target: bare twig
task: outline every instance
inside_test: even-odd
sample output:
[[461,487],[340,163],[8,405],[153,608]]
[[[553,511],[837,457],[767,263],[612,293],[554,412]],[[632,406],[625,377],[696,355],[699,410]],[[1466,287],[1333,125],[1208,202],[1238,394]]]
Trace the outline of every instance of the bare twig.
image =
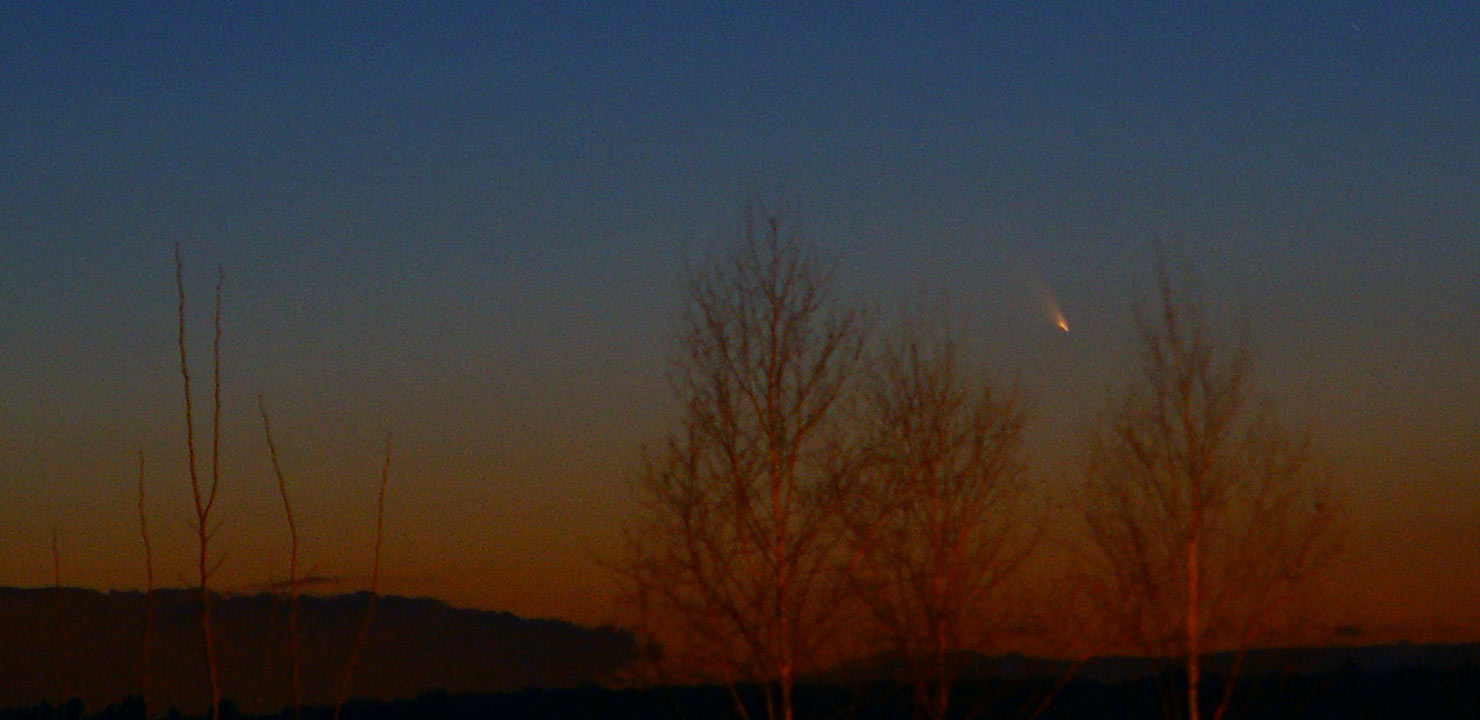
[[292,689],[292,708],[295,720],[301,718],[302,696],[301,669],[301,652],[298,628],[299,616],[297,563],[299,547],[299,540],[295,520],[284,474],[281,469],[270,426],[270,422],[263,398],[259,395],[258,402],[271,463],[284,508],[290,535],[290,552],[288,589],[289,597],[289,624],[288,628]]
[[145,553],[146,586],[144,596],[144,620],[140,659],[140,688],[144,717],[149,718],[150,661],[152,632],[153,628],[153,604],[154,572],[152,550],[146,511],[145,478],[146,460],[143,448],[139,450],[137,491],[140,531]]
[[335,702],[332,716],[333,720],[339,720],[343,706],[349,696],[352,679],[360,653],[367,638],[378,600],[378,584],[383,534],[383,526],[388,475],[392,456],[392,436],[388,433],[386,438],[384,460],[382,465],[377,500],[377,515],[372,566],[369,589],[370,596],[359,626],[335,696]]
[[209,581],[219,562],[212,564],[208,546],[216,528],[210,522],[219,484],[221,294],[225,271],[219,268],[215,299],[213,356],[213,412],[211,482],[208,495],[204,494],[198,472],[189,368],[186,346],[186,298],[180,249],[177,243],[174,252],[177,292],[178,346],[184,395],[187,455],[195,518],[194,528],[197,542],[197,570],[200,622],[210,694],[209,718],[218,718],[221,698],[215,633],[212,620]]

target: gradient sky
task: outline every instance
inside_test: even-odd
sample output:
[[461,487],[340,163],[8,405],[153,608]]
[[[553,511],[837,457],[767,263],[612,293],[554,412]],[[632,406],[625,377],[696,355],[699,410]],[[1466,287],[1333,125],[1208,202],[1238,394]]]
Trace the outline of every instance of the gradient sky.
[[[1336,571],[1342,614],[1374,634],[1480,639],[1480,35],[1475,3],[1112,4],[948,3],[845,12],[818,5],[556,3],[335,5],[23,3],[0,16],[0,283],[0,585],[49,585],[52,529],[59,531],[63,583],[111,589],[143,585],[133,492],[137,450],[147,451],[149,508],[163,584],[188,583],[188,496],[175,346],[172,245],[184,248],[196,378],[209,376],[209,299],[216,265],[225,266],[224,587],[242,589],[285,574],[286,538],[254,403],[264,393],[297,501],[307,565],[355,590],[368,571],[380,442],[395,432],[384,591],[442,597],[457,604],[595,622],[610,619],[595,558],[610,553],[628,502],[622,477],[676,416],[663,379],[686,263],[703,263],[736,234],[744,201],[755,192],[787,199],[807,240],[838,259],[843,290],[868,296],[890,316],[921,307],[962,329],[979,362],[1002,378],[1016,377],[1034,398],[1031,456],[1041,483],[1063,487],[1085,416],[1125,372],[1132,305],[1152,281],[1152,242],[1198,273],[1207,303],[1248,316],[1260,358],[1261,388],[1290,421],[1311,425],[1324,461],[1350,490],[1352,553]],[[1062,334],[1043,309],[1042,288],[1056,295],[1074,330]]]

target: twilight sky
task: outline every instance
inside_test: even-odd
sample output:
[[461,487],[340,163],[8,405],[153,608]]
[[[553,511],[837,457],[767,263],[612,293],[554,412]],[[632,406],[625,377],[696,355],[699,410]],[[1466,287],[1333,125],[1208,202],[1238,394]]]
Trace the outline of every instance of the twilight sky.
[[[815,5],[557,3],[322,7],[24,3],[0,17],[0,472],[0,585],[50,584],[52,528],[59,532],[63,583],[113,589],[144,584],[134,496],[136,452],[148,452],[149,511],[164,584],[187,583],[189,505],[175,341],[172,244],[184,248],[196,378],[208,378],[210,294],[216,265],[225,266],[223,586],[245,590],[286,572],[286,537],[254,402],[264,393],[298,508],[307,565],[353,590],[366,582],[381,440],[396,434],[383,590],[526,614],[606,621],[605,583],[592,559],[610,552],[625,510],[622,476],[676,415],[663,380],[685,264],[703,263],[737,233],[744,200],[757,191],[795,207],[804,237],[838,260],[842,289],[878,303],[888,317],[921,309],[962,329],[978,361],[1001,379],[1016,377],[1033,398],[1030,458],[1039,481],[1054,490],[1068,481],[1079,428],[1127,369],[1131,307],[1152,282],[1152,242],[1198,273],[1208,304],[1245,314],[1254,332],[1262,390],[1288,420],[1311,425],[1323,461],[1350,490],[1352,551],[1336,573],[1341,616],[1379,635],[1480,639],[1480,75],[1480,8],[1471,3],[1270,3],[1258,8],[965,3],[846,12]],[[1058,298],[1073,331],[1060,333],[1043,308],[1045,290]]]

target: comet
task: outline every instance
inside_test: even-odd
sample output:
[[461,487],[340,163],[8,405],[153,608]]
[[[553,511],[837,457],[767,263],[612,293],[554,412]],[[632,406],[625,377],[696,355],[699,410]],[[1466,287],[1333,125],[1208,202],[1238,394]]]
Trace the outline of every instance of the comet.
[[1050,288],[1044,276],[1028,258],[1023,258],[1015,262],[1009,262],[1023,287],[1031,292],[1037,301],[1044,318],[1051,325],[1066,333],[1070,331],[1070,325],[1055,293]]
[[1039,295],[1049,320],[1058,328],[1064,332],[1069,332],[1069,324],[1053,292],[1043,283],[1035,282],[1034,286]]

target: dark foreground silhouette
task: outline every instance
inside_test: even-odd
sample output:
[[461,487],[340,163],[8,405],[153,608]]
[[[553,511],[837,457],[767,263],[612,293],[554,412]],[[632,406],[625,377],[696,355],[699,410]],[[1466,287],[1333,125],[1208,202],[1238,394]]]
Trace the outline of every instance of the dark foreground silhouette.
[[[435,687],[458,693],[492,693],[534,686],[557,688],[604,682],[635,658],[635,644],[626,632],[611,628],[588,628],[561,621],[525,619],[507,613],[452,608],[438,600],[381,597],[350,687],[350,696],[387,700],[413,698]],[[93,710],[140,692],[144,594],[136,592],[0,588],[0,708],[60,703],[75,696]],[[279,595],[261,594],[219,597],[214,605],[224,694],[246,712],[274,711],[292,702],[286,601]],[[153,594],[148,696],[151,707],[197,713],[209,706],[195,591],[161,589]],[[369,597],[361,593],[328,597],[302,596],[300,625],[305,705],[331,704]]]
[[[343,718],[667,718],[683,720],[736,717],[730,694],[722,687],[607,688],[637,657],[632,637],[614,628],[585,628],[553,620],[527,620],[505,613],[454,609],[436,600],[381,599]],[[0,588],[0,709],[0,718],[143,718],[139,673],[144,598],[140,593]],[[1480,645],[1401,645],[1264,650],[1247,654],[1228,718],[1480,718]],[[1164,718],[1162,698],[1180,696],[1177,672],[1144,658],[1100,658],[1075,669],[1071,681],[1059,688],[1071,665],[1010,655],[971,658],[953,700],[954,718],[1023,718],[1044,707],[1041,718]],[[218,599],[227,718],[291,718],[283,598],[261,594]],[[207,705],[194,594],[181,589],[155,593],[149,687],[150,717],[201,717]],[[912,718],[911,694],[887,659],[839,667],[798,688],[798,718],[879,720]],[[303,598],[302,618],[305,718],[324,720],[368,595]],[[1214,703],[1232,655],[1208,655],[1205,700]],[[765,717],[762,694],[753,688],[741,690],[753,718]]]
[[[1470,665],[1445,669],[1400,669],[1367,673],[1350,664],[1338,670],[1301,676],[1261,675],[1244,678],[1241,696],[1230,709],[1230,717],[1272,719],[1400,718],[1467,719],[1480,717],[1480,666]],[[493,694],[451,694],[439,691],[400,701],[355,701],[343,708],[345,720],[579,719],[638,720],[717,720],[736,716],[727,691],[717,686],[609,690],[595,687],[554,690],[530,690]],[[1172,679],[1148,677],[1125,682],[1072,681],[1059,690],[1040,719],[1053,720],[1076,718],[1162,718],[1161,683]],[[892,682],[850,687],[809,685],[799,688],[797,700],[798,717],[834,720],[905,720],[913,716],[908,693]],[[955,718],[1025,718],[1041,705],[1052,684],[1039,679],[989,683],[964,683],[957,688]],[[0,711],[0,720],[38,720],[88,718],[103,720],[140,720],[143,702],[134,697],[87,714],[81,700],[62,705],[46,704]],[[290,711],[264,715],[244,715],[234,703],[226,703],[222,720],[240,718],[291,719]],[[741,689],[751,707],[752,717],[764,717],[763,703],[754,688]],[[331,712],[327,706],[304,708],[305,720],[329,720]],[[188,718],[171,709],[155,716]]]

